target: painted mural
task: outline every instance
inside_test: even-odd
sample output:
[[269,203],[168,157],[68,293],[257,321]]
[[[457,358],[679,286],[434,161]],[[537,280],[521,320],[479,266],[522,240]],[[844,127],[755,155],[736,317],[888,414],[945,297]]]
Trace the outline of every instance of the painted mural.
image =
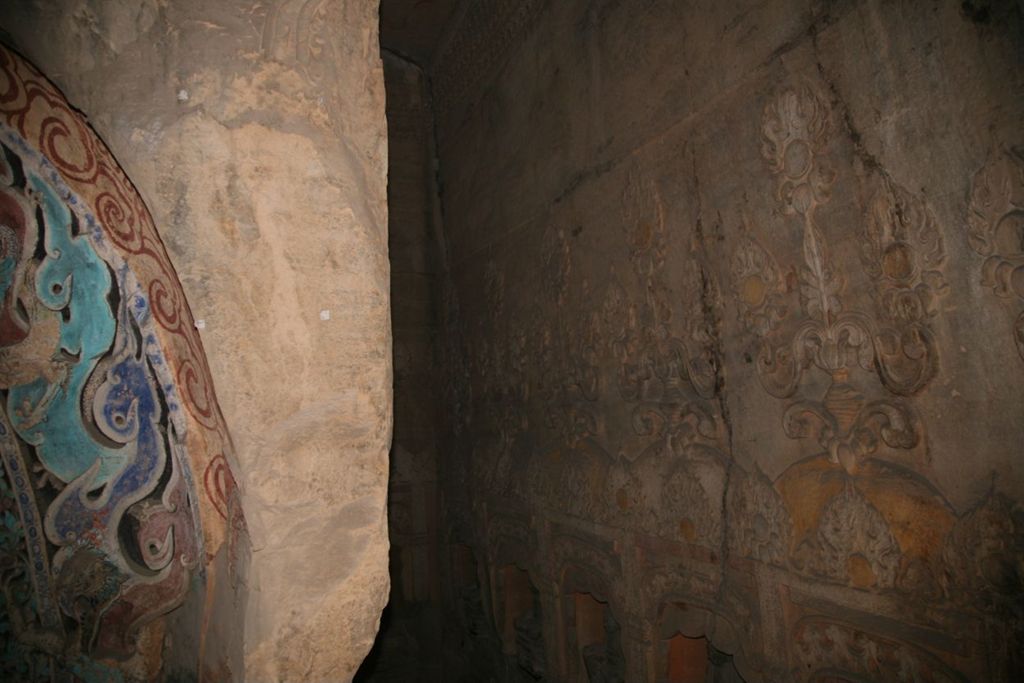
[[142,200],[94,133],[42,76],[12,53],[0,48],[0,369],[0,600],[0,680],[88,681],[152,680],[160,673],[165,624],[159,618],[182,604],[190,591],[204,591],[211,560],[225,547],[234,572],[236,541],[245,530],[228,461],[231,443],[214,398],[208,368],[179,284]]

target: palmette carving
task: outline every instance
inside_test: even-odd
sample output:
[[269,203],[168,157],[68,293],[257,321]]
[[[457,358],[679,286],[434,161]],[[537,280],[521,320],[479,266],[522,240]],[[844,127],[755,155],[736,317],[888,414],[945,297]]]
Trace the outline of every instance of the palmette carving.
[[[699,306],[689,311],[680,319],[675,314],[676,305],[665,281],[665,267],[668,239],[663,206],[656,186],[647,178],[634,173],[628,179],[622,196],[623,222],[631,267],[642,295],[641,301],[631,300],[613,275],[608,298],[617,301],[618,307],[606,303],[604,318],[616,331],[610,349],[619,362],[619,394],[627,400],[678,400],[692,392],[703,398],[712,398],[716,387],[717,364]],[[681,338],[676,331],[681,328],[684,334]]]
[[[665,264],[667,246],[664,210],[657,188],[650,179],[635,172],[628,177],[621,196],[623,225],[626,231],[630,263],[638,277],[645,281],[648,296],[656,277]],[[667,316],[667,312],[663,312],[656,318],[663,319]]]
[[932,212],[924,203],[902,188],[886,183],[872,199],[864,226],[861,254],[863,264],[875,285],[876,299],[884,321],[876,335],[876,352],[879,357],[878,372],[887,388],[898,395],[912,395],[924,388],[937,372],[938,355],[934,337],[928,324],[936,313],[937,299],[948,292],[948,287],[941,269],[945,260],[943,241]]
[[871,373],[892,393],[905,397],[921,391],[933,379],[938,365],[937,350],[928,321],[936,314],[936,301],[947,289],[941,270],[945,257],[942,240],[929,207],[902,189],[887,183],[872,199],[863,230],[861,259],[874,284],[881,320],[843,306],[847,280],[836,262],[815,215],[818,207],[828,201],[836,176],[822,160],[830,126],[829,108],[813,86],[805,84],[784,91],[766,104],[762,124],[762,153],[778,180],[778,194],[787,215],[798,217],[802,224],[802,262],[795,282],[802,319],[788,336],[785,323],[790,313],[782,301],[787,289],[773,256],[752,237],[743,236],[732,258],[731,271],[741,320],[759,341],[755,367],[762,386],[770,395],[789,400],[798,394],[804,374],[813,368],[829,375],[829,387],[820,399],[797,399],[787,407],[782,426],[790,438],[815,438],[830,460],[853,472],[882,445],[899,450],[911,450],[923,442],[921,425],[911,404],[898,399],[867,400],[849,379],[852,371]]
[[[1010,301],[1018,308],[1024,300],[1024,148],[1011,148],[992,154],[986,165],[975,174],[972,186],[967,224],[968,242],[975,251],[986,258],[981,269],[981,283],[998,297]],[[1024,310],[1021,310],[1012,324],[1011,336],[1019,354],[1024,360]]]
[[[601,429],[594,405],[602,394],[603,386],[600,365],[603,342],[600,311],[586,305],[571,309],[568,303],[572,282],[573,262],[568,235],[560,228],[546,231],[542,244],[542,281],[558,310],[558,324],[552,329],[536,323],[532,328],[539,331],[535,339],[523,336],[521,347],[525,358],[540,358],[544,369],[532,382],[525,381],[525,374],[510,377],[520,387],[524,405],[534,386],[543,406],[545,425],[561,437],[562,442],[574,448],[584,439],[598,435]],[[590,302],[591,297],[585,281],[577,285],[583,290],[577,293],[584,302]],[[535,310],[531,319],[537,321]]]
[[739,245],[732,258],[731,272],[739,304],[741,320],[747,328],[759,336],[764,337],[775,331],[787,312],[782,295],[783,285],[778,266],[773,257],[756,241],[749,237],[742,237]]
[[784,91],[766,105],[762,125],[762,154],[769,162],[771,169],[778,177],[777,194],[789,213],[805,216],[817,205],[828,201],[831,187],[835,178],[834,173],[822,162],[822,154],[831,126],[830,114],[827,107],[813,87],[806,83]]
[[796,401],[787,408],[783,417],[784,432],[791,438],[814,437],[828,455],[830,460],[841,464],[849,471],[855,470],[860,462],[877,451],[880,442],[892,448],[911,449],[920,442],[920,428],[916,416],[905,402],[897,400],[884,400],[866,401],[862,395],[843,381],[845,370],[833,374],[834,380],[822,401]]
[[712,415],[700,404],[696,402],[662,404],[658,403],[637,404],[632,416],[634,429],[639,436],[653,436],[664,440],[668,451],[676,456],[680,456],[697,444],[712,446],[718,437],[716,423]]
[[[621,447],[620,453],[629,461],[609,492],[623,514],[649,533],[717,547],[723,530],[717,503],[721,492],[706,490],[720,485],[726,459],[721,450],[722,435],[716,414],[707,401],[715,395],[719,379],[717,361],[700,300],[688,301],[675,299],[667,283],[666,263],[669,241],[662,203],[655,183],[638,173],[629,174],[622,196],[622,222],[634,286],[625,287],[615,272],[611,273],[600,310],[604,329],[610,331],[606,354],[613,359],[619,397],[632,407],[631,423],[638,442]],[[653,500],[659,500],[660,515],[650,509]]]

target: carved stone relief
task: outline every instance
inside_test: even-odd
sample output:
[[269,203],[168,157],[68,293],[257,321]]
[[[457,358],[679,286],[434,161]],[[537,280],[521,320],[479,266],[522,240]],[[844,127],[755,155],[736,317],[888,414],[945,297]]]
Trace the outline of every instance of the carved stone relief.
[[1024,510],[1003,496],[992,494],[980,505],[963,516],[956,524],[947,537],[943,555],[945,564],[944,589],[947,599],[962,604],[969,604],[990,614],[1011,618],[1019,630],[1024,626]]
[[847,485],[840,494],[831,499],[824,509],[815,535],[796,549],[792,560],[798,567],[805,568],[819,576],[841,581],[851,580],[863,586],[877,586],[881,588],[891,588],[895,585],[901,557],[900,548],[882,515],[851,486]]
[[[614,106],[585,121],[564,149],[533,125],[578,115],[576,96],[599,108],[612,90],[637,85],[603,82],[613,72],[580,70],[576,54],[554,64],[533,53],[476,93],[487,103],[447,126],[447,134],[472,133],[502,155],[479,163],[453,135],[441,164],[456,163],[458,178],[487,173],[498,158],[512,168],[478,183],[493,208],[457,196],[451,216],[465,232],[484,222],[495,236],[458,266],[471,361],[467,382],[476,403],[473,424],[462,435],[490,492],[477,542],[494,545],[501,512],[529,515],[538,550],[529,571],[548,578],[546,594],[593,590],[608,600],[622,633],[630,677],[657,681],[657,610],[670,602],[705,611],[699,636],[733,656],[744,680],[969,680],[1020,642],[1019,511],[997,478],[981,507],[963,507],[950,492],[950,471],[977,478],[994,436],[969,436],[955,450],[945,441],[960,412],[1001,410],[957,384],[973,374],[972,338],[961,333],[974,319],[949,206],[967,190],[949,179],[960,171],[925,172],[919,159],[927,145],[897,135],[928,118],[903,92],[876,92],[831,53],[853,11],[820,17],[808,34],[724,87],[710,86],[685,117],[669,113],[628,147],[625,124],[660,116],[673,100]],[[974,178],[969,227],[973,247],[987,259],[982,282],[1019,311],[1021,152],[1003,149]],[[587,37],[596,25],[611,35],[616,2],[577,8],[555,3],[548,13],[575,39],[599,52],[606,46]],[[561,67],[583,84],[567,93],[537,80],[536,68]],[[630,64],[630,77],[653,89],[678,69],[652,61],[653,74]],[[563,641],[571,612],[553,597],[564,613],[543,620],[549,640]],[[812,592],[824,607],[813,617],[792,606],[791,596]],[[960,624],[966,633],[958,651],[937,635]],[[647,2],[632,20],[642,25],[668,4]],[[576,671],[550,661],[554,680],[571,680]],[[675,84],[685,93],[700,79],[688,76]],[[629,54],[655,57],[639,42]],[[567,567],[581,579],[564,583]]]
[[[927,321],[935,312],[935,298],[946,290],[940,267],[944,259],[941,239],[929,208],[901,188],[887,187],[873,198],[863,234],[862,263],[876,285],[876,297],[884,317],[883,323],[860,311],[844,307],[847,277],[832,255],[825,233],[816,218],[817,209],[829,201],[836,176],[825,155],[832,128],[832,114],[814,85],[806,83],[782,91],[766,105],[762,121],[762,153],[777,178],[777,194],[786,215],[799,219],[802,233],[802,263],[798,269],[799,318],[791,334],[784,333],[781,324],[793,310],[784,304],[784,287],[776,259],[752,237],[743,238],[732,259],[732,275],[742,321],[760,342],[756,368],[766,392],[784,400],[798,395],[804,373],[814,369],[830,375],[829,387],[821,398],[798,398],[787,403],[782,428],[790,438],[815,438],[831,461],[852,472],[882,447],[911,450],[921,444],[924,434],[913,407],[901,397],[917,394],[935,375],[938,354]],[[894,397],[867,399],[850,379],[852,372],[876,373],[879,381]]]
[[739,555],[777,566],[786,566],[788,562],[790,540],[792,536],[792,522],[780,496],[763,475],[733,472],[728,493],[728,501],[730,525],[728,532],[730,547]]
[[811,682],[833,680],[884,680],[917,681],[924,683],[965,683],[968,679],[946,665],[938,658],[914,646],[868,632],[839,621],[811,617],[799,622],[793,634],[799,665],[792,673],[797,680]]
[[[977,253],[986,257],[981,270],[981,285],[992,290],[996,296],[1009,302],[1019,308],[1024,296],[1024,151],[1018,148],[1009,148],[992,154],[984,167],[975,174],[970,194],[970,203],[967,221],[968,242]],[[1020,311],[1011,326],[1011,337],[1022,359],[1024,359],[1024,311]]]

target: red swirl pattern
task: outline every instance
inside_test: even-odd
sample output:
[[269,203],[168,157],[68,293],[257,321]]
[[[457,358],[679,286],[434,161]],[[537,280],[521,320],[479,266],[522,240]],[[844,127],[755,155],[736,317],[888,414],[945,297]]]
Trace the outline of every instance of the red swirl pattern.
[[67,117],[47,116],[41,121],[40,140],[40,149],[46,157],[58,166],[65,178],[72,178],[84,182],[94,182],[98,168],[94,151],[80,122],[75,119],[68,120]]
[[148,292],[150,307],[154,317],[163,328],[172,332],[178,333],[182,323],[180,316],[180,306],[176,292],[168,289],[164,281],[155,279],[150,282]]
[[104,191],[96,197],[96,217],[103,225],[106,233],[119,248],[130,253],[137,253],[142,244],[139,233],[135,230],[136,224],[131,213],[126,210],[126,203],[114,191]]
[[212,459],[204,477],[204,485],[207,495],[213,503],[218,513],[224,520],[228,520],[230,502],[235,491],[236,485],[226,458],[221,454]]
[[179,365],[177,372],[177,382],[182,399],[192,407],[195,419],[206,426],[212,427],[216,424],[215,413],[219,413],[212,391],[212,383],[203,379],[205,367],[197,368],[191,359],[183,359]]
[[24,93],[24,89],[19,86],[19,81],[13,74],[12,63],[12,59],[9,53],[5,50],[0,50],[0,105],[16,105],[18,97]]
[[[231,448],[231,441],[213,389],[213,384],[203,348],[180,283],[145,203],[104,144],[92,131],[81,116],[72,110],[60,92],[37,70],[4,46],[0,44],[0,119],[40,150],[63,176],[69,187],[85,201],[100,224],[104,234],[124,258],[147,295],[162,347],[178,384],[180,400],[201,433],[197,435],[190,430],[189,453],[193,471],[206,473],[211,468],[217,469],[216,478],[225,476],[219,470],[228,465],[223,456],[212,458],[212,452]],[[209,551],[225,538],[224,525],[204,525]],[[205,504],[219,511],[225,504],[223,500],[206,499]]]

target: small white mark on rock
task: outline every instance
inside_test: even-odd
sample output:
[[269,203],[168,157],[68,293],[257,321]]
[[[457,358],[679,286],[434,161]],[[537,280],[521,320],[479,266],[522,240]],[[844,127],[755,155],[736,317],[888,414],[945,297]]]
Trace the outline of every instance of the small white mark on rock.
[[954,389],[951,392],[951,396],[954,398],[961,396],[961,394],[958,390]]
[[330,310],[326,309],[320,311],[319,316],[321,321],[326,321],[330,320],[331,315],[330,314]]
[[195,320],[195,328],[198,330],[204,330],[206,326],[205,320],[203,319],[199,319]]
[[962,353],[966,353],[967,351],[967,350],[962,344],[959,348],[960,352]]
[[177,100],[180,102],[185,102],[189,100],[189,92],[185,89],[180,89],[177,94]]

